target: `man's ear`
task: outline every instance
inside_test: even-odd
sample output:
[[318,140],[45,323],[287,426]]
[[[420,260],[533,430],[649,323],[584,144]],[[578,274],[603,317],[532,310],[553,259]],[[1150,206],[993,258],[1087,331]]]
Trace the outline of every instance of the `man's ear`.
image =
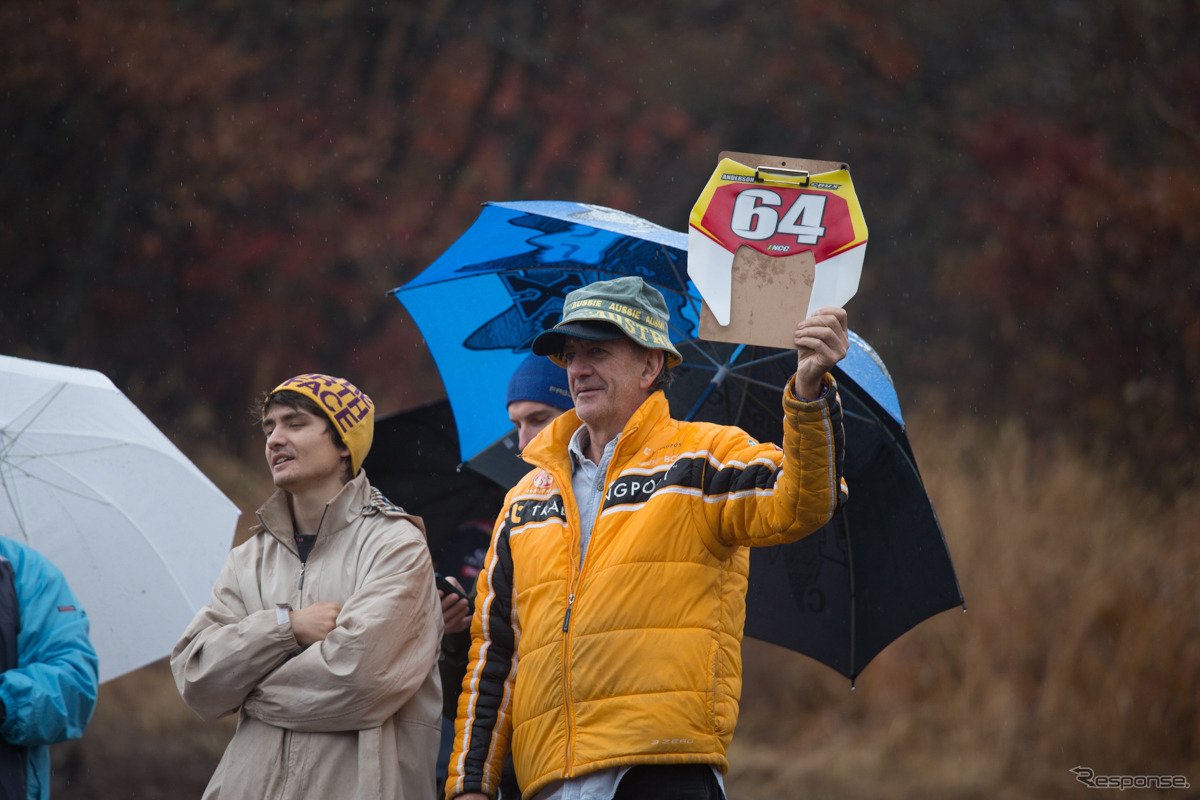
[[643,390],[648,390],[654,383],[660,373],[665,367],[665,354],[662,350],[647,348],[643,371],[640,377],[639,384]]

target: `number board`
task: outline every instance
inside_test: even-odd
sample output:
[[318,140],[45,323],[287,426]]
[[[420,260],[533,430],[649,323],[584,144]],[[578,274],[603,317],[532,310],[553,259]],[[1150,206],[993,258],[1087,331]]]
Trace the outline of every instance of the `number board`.
[[[810,312],[823,305],[842,305],[856,292],[868,233],[847,167],[836,162],[785,161],[774,157],[725,153],[691,212],[689,220],[689,274],[718,324],[729,325],[730,289],[735,260],[746,260],[737,252],[747,247],[766,257],[779,259],[779,270],[790,269],[799,254],[807,253],[815,264]],[[779,168],[783,164],[830,169],[819,173],[792,168]],[[729,156],[747,159],[746,164]]]

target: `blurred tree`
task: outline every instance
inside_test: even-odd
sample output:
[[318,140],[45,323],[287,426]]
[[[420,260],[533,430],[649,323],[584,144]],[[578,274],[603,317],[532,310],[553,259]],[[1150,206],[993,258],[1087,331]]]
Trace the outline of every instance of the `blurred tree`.
[[7,262],[0,331],[10,353],[102,368],[180,436],[222,436],[256,392],[301,369],[341,372],[370,388],[385,411],[434,398],[439,381],[418,334],[386,292],[429,264],[469,224],[484,200],[567,199],[613,206],[680,230],[721,149],[843,160],[850,164],[872,236],[866,269],[853,309],[855,327],[883,352],[905,396],[934,388],[985,417],[1020,413],[1038,431],[1063,432],[1145,461],[1152,456],[1177,480],[1191,480],[1189,453],[1199,444],[1195,384],[1200,345],[1194,286],[1185,272],[1196,248],[1200,61],[1187,39],[1200,11],[1187,2],[1090,4],[1068,0],[906,4],[797,2],[775,11],[730,0],[518,4],[447,0],[424,4],[329,0],[254,2],[11,0],[0,15],[0,244]]
[[1191,276],[1200,236],[1191,221],[1200,210],[1200,61],[1187,34],[1200,20],[1195,4],[1166,4],[1152,15],[1131,4],[1075,6],[1064,2],[1039,15],[1049,32],[1077,42],[1071,59],[1042,64],[1029,84],[1042,95],[1025,104],[1005,103],[960,122],[955,130],[969,159],[969,171],[952,179],[962,203],[962,238],[940,252],[934,297],[957,306],[948,323],[974,351],[949,359],[978,394],[972,401],[1019,409],[1036,432],[1064,431],[1099,458],[1136,461],[1142,476],[1171,488],[1196,480],[1192,455],[1200,441],[1200,401],[1194,388],[1200,379],[1200,329],[1194,310],[1200,303],[1200,286]]

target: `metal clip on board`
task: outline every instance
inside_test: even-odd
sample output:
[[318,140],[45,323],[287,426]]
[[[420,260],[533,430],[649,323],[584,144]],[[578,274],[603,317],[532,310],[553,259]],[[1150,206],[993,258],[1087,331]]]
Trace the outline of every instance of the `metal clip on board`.
[[808,186],[810,178],[809,170],[793,169],[780,167],[760,166],[756,167],[754,179],[756,183],[778,183],[790,185]]

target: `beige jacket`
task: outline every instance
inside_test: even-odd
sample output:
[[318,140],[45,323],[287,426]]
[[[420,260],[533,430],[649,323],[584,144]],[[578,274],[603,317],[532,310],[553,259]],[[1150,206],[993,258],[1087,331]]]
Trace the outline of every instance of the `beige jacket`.
[[[170,664],[183,700],[206,721],[239,711],[238,727],[203,797],[208,798],[386,798],[426,800],[435,796],[435,764],[440,732],[441,688],[436,664],[443,620],[421,519],[406,515],[371,489],[362,471],[328,505],[314,546],[304,566],[297,553],[286,495],[277,491],[260,510],[250,539],[232,551],[214,587],[210,605],[199,612],[173,650]],[[302,608],[320,600],[342,604],[337,626],[322,643],[301,649],[289,623],[278,624],[276,604]]]

